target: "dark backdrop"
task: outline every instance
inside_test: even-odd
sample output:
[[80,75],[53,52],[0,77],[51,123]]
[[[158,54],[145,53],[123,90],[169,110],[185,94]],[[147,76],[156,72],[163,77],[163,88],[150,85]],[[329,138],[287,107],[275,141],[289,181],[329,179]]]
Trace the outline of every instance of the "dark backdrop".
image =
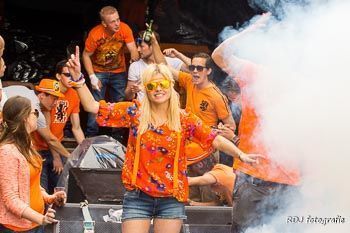
[[[3,0],[1,5],[3,4],[2,10],[3,18],[2,23],[6,25],[10,24],[11,28],[20,28],[35,33],[48,35],[67,43],[72,40],[82,40],[90,28],[99,22],[98,13],[99,9],[105,5],[112,5],[118,8],[122,20],[128,23],[136,33],[137,30],[144,29],[144,20],[151,17],[155,19],[155,25],[160,33],[163,42],[172,42],[206,44],[212,45],[217,42],[217,34],[222,30],[224,26],[230,26],[237,27],[254,15],[256,12],[248,5],[247,0],[138,0],[52,0]],[[189,33],[192,40],[187,40]]]

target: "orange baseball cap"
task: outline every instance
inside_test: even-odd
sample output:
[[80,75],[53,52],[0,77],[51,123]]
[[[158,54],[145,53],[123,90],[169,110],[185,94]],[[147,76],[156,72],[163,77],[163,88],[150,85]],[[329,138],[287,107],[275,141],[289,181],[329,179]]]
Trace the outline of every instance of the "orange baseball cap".
[[35,89],[40,92],[45,92],[45,93],[59,97],[64,97],[64,94],[61,93],[60,90],[59,82],[55,80],[49,79],[42,79],[39,84],[40,85],[35,86]]
[[214,149],[211,147],[210,149],[206,150],[203,149],[198,143],[191,141],[187,141],[185,147],[185,154],[187,158],[187,166],[198,162],[208,157],[209,155],[213,153]]

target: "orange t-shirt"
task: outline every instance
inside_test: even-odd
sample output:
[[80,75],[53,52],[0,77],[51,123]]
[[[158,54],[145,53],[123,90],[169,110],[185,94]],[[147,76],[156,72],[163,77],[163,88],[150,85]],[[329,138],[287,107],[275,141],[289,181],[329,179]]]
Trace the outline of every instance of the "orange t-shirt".
[[[56,102],[55,106],[51,109],[49,126],[51,131],[53,135],[57,137],[60,142],[64,136],[64,128],[71,114],[80,112],[80,100],[78,95],[76,91],[72,88],[68,88],[66,92],[64,93],[65,97],[60,97]],[[35,147],[38,151],[44,150],[48,150],[49,148],[47,144],[43,138],[36,132],[34,132],[33,142]]]
[[121,21],[119,30],[111,36],[106,33],[104,28],[102,24],[96,26],[90,31],[88,36],[85,42],[85,50],[90,53],[94,53],[91,57],[93,68],[95,72],[105,72],[118,73],[125,72],[126,70],[124,51],[125,44],[128,43],[133,42],[134,40],[132,31],[128,25],[122,22]]
[[[30,207],[34,210],[39,213],[44,214],[45,206],[44,200],[41,191],[40,180],[42,167],[40,165],[40,169],[33,167],[28,161],[28,165],[30,169]],[[15,231],[27,231],[34,228],[38,226],[38,224],[34,223],[32,223],[32,227],[28,229],[22,228],[17,227],[9,225],[5,225],[5,227]],[[39,164],[42,165],[41,161]]]
[[188,109],[198,116],[205,123],[210,126],[216,126],[220,120],[227,118],[231,113],[227,98],[226,98],[215,84],[211,84],[211,85],[203,89],[199,90],[192,82],[192,77],[190,74],[179,71],[179,82],[180,86],[186,90],[186,108]]
[[[256,75],[257,67],[250,63],[245,64],[247,65],[243,65],[241,70],[237,75],[237,82],[241,89],[241,95],[242,113],[239,128],[239,132],[240,142],[239,147],[243,152],[248,153],[261,154],[266,156],[266,147],[259,141],[255,135],[255,133],[259,131],[260,120],[255,110],[254,104],[251,95],[249,93],[249,87],[254,81]],[[241,161],[237,159],[234,160],[233,168],[260,179],[268,181],[292,185],[298,184],[300,179],[299,171],[295,169],[287,168],[277,163],[279,161],[273,161],[266,157],[266,159],[259,159],[259,164],[252,165]]]
[[211,186],[215,192],[216,187],[219,186],[220,194],[221,195],[225,198],[228,203],[229,206],[232,206],[232,202],[233,190],[235,182],[236,176],[234,172],[233,171],[232,167],[227,166],[223,164],[216,164],[212,170],[208,172],[210,174],[215,177],[215,178],[217,182]]
[[135,187],[132,183],[133,168],[135,159],[137,131],[138,131],[140,111],[139,104],[136,100],[132,102],[107,103],[100,100],[100,108],[97,117],[97,121],[100,126],[119,127],[126,127],[130,128],[129,139],[126,152],[122,175],[122,180],[124,185],[127,190],[131,190],[137,188],[151,196],[156,197],[168,197],[173,196],[181,202],[187,201],[188,196],[187,169],[186,156],[184,152],[185,140],[190,140],[195,139],[201,143],[202,148],[209,150],[216,135],[209,127],[202,123],[202,121],[192,113],[181,114],[181,124],[182,128],[178,164],[178,190],[174,192],[173,185],[173,176],[174,158],[176,153],[178,137],[176,132],[171,130],[165,125],[156,128],[150,125],[148,130],[140,137],[140,156]]

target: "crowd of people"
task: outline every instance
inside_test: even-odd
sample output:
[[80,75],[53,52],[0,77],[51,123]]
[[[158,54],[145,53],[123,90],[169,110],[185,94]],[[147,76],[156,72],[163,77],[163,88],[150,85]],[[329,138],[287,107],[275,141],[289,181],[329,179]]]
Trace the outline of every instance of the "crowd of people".
[[[186,217],[184,205],[220,205],[233,206],[232,232],[243,232],[246,228],[266,222],[265,215],[270,215],[278,209],[278,204],[273,202],[273,198],[295,189],[300,180],[298,171],[283,167],[270,158],[264,145],[257,142],[254,132],[261,122],[252,103],[247,98],[247,89],[254,81],[259,71],[258,66],[226,52],[240,36],[260,26],[270,17],[265,13],[257,22],[238,34],[227,39],[216,48],[211,55],[201,52],[190,58],[173,48],[161,50],[157,33],[153,32],[150,40],[145,40],[144,31],[139,32],[135,41],[132,31],[127,24],[121,22],[116,7],[106,6],[100,10],[101,23],[92,29],[87,36],[81,58],[79,46],[68,58],[57,63],[55,77],[42,79],[33,89],[20,85],[0,86],[1,109],[0,166],[4,172],[0,173],[0,232],[23,232],[38,233],[43,232],[43,225],[57,222],[52,204],[63,205],[67,194],[63,191],[54,192],[65,160],[71,154],[62,144],[65,124],[69,121],[75,139],[79,145],[86,137],[98,136],[100,127],[129,128],[127,147],[121,180],[126,190],[123,202],[122,232],[148,232],[153,218],[154,232],[180,232],[182,222]],[[6,43],[0,36],[0,77],[4,76],[5,62],[2,57]],[[80,104],[89,115],[85,134],[80,123]],[[214,69],[220,68],[227,74],[219,85],[213,81]],[[126,47],[131,57],[129,67],[124,54]],[[87,86],[85,80],[91,81]]]

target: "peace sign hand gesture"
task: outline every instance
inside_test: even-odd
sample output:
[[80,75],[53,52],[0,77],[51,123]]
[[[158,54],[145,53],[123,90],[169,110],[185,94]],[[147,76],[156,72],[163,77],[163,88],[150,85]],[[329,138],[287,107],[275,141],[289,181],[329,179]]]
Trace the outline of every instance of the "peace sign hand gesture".
[[71,54],[70,58],[69,58],[67,63],[66,64],[68,68],[70,73],[73,80],[74,81],[78,81],[81,76],[81,68],[80,59],[79,46],[76,46],[75,53],[76,54]]

